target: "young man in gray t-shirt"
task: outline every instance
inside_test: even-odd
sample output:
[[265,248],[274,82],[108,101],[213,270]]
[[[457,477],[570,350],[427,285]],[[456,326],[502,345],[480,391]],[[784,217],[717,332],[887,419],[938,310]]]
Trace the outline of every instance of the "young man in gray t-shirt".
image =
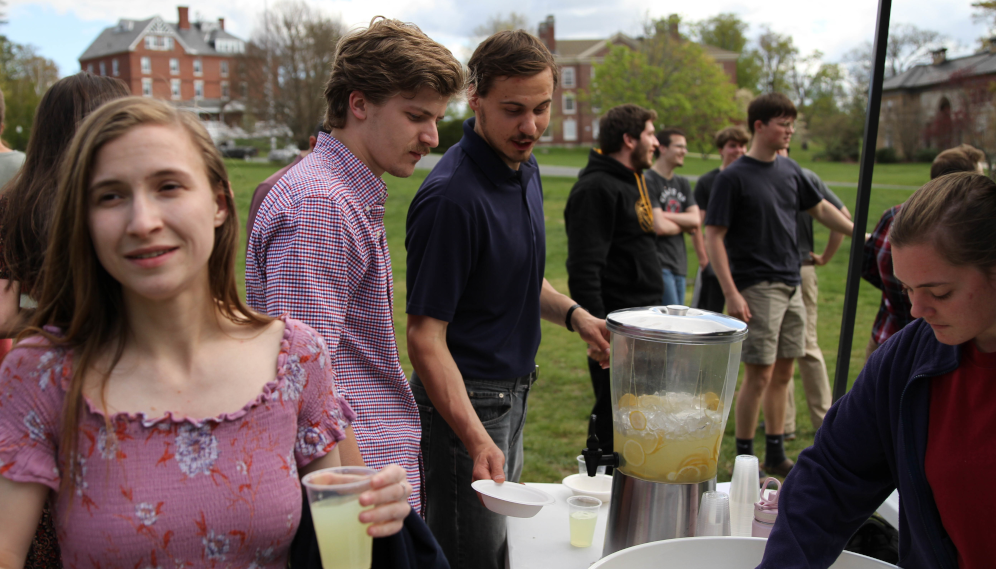
[[681,130],[673,128],[659,131],[656,135],[660,146],[655,153],[655,164],[644,173],[655,222],[658,255],[661,261],[664,290],[662,305],[685,304],[687,261],[684,233],[691,233],[698,259],[705,259],[703,238],[701,233],[699,209],[693,198],[691,186],[687,178],[674,173],[675,169],[683,166],[687,148],[686,138]]

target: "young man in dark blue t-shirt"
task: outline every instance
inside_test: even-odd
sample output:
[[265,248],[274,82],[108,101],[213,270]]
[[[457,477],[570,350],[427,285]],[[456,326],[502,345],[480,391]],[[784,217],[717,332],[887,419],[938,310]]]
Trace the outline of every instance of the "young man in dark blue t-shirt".
[[522,436],[528,392],[536,376],[535,356],[540,343],[540,318],[576,331],[600,353],[608,349],[606,324],[555,290],[544,278],[546,253],[542,188],[536,161],[530,152],[548,124],[557,68],[553,55],[538,39],[523,31],[497,33],[479,46],[468,64],[471,78],[467,102],[476,115],[464,123],[464,138],[447,151],[420,188],[409,209],[407,224],[407,349],[415,371],[410,384],[422,417],[422,443],[425,473],[425,513],[427,522],[453,567],[502,568],[506,518],[484,508],[470,484],[481,479],[518,482],[522,467]]
[[786,476],[794,463],[784,455],[784,419],[787,385],[791,381],[794,359],[804,356],[805,310],[800,289],[800,260],[797,249],[797,212],[805,211],[832,230],[851,235],[854,225],[827,202],[792,159],[777,156],[777,151],[788,147],[794,128],[796,110],[792,102],[779,92],[757,97],[748,107],[748,127],[754,135],[750,151],[720,173],[715,181],[706,218],[706,240],[709,257],[723,290],[729,314],[748,323],[749,331],[742,350],[745,376],[737,396],[735,420],[738,454],[753,454],[753,439],[760,406],[764,406],[767,441],[764,468],[768,473]]

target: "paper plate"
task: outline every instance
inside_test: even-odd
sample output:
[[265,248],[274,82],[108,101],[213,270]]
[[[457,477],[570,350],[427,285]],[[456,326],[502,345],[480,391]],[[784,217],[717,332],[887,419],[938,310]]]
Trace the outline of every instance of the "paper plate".
[[555,502],[554,498],[544,492],[521,484],[509,482],[498,484],[491,480],[479,480],[472,483],[472,488],[480,494],[486,507],[496,513],[513,517],[526,518],[532,517],[538,513],[543,506],[551,504]]
[[608,503],[611,497],[612,477],[607,475],[601,474],[594,477],[578,474],[574,474],[563,479],[562,483],[575,495],[581,495],[593,497],[600,500],[604,503]]

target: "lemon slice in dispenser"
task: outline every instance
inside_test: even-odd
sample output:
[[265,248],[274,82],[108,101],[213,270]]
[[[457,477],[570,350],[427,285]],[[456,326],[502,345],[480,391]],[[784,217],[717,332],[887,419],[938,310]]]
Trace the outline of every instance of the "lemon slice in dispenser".
[[641,445],[636,440],[628,440],[623,447],[623,456],[628,466],[639,467],[645,462],[645,453]]
[[645,429],[647,425],[647,420],[644,414],[639,410],[634,410],[630,412],[629,418],[632,428],[636,430],[641,431]]
[[641,432],[636,438],[644,452],[647,455],[653,454],[656,450],[658,442],[658,436],[652,432]]
[[680,483],[690,483],[699,482],[702,477],[702,472],[698,466],[686,466],[677,472],[675,480]]
[[715,411],[719,410],[720,403],[720,399],[718,395],[714,392],[709,391],[702,396],[705,407],[710,410]]
[[638,400],[636,396],[631,393],[626,393],[621,396],[618,401],[618,407],[622,408],[627,407],[636,407],[638,404]]

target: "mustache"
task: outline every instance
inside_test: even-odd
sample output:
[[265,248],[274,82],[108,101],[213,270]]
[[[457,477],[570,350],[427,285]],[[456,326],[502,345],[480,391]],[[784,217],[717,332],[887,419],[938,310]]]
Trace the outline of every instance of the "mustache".
[[409,147],[408,152],[415,152],[420,154],[424,156],[429,154],[431,149],[428,145],[416,145]]

